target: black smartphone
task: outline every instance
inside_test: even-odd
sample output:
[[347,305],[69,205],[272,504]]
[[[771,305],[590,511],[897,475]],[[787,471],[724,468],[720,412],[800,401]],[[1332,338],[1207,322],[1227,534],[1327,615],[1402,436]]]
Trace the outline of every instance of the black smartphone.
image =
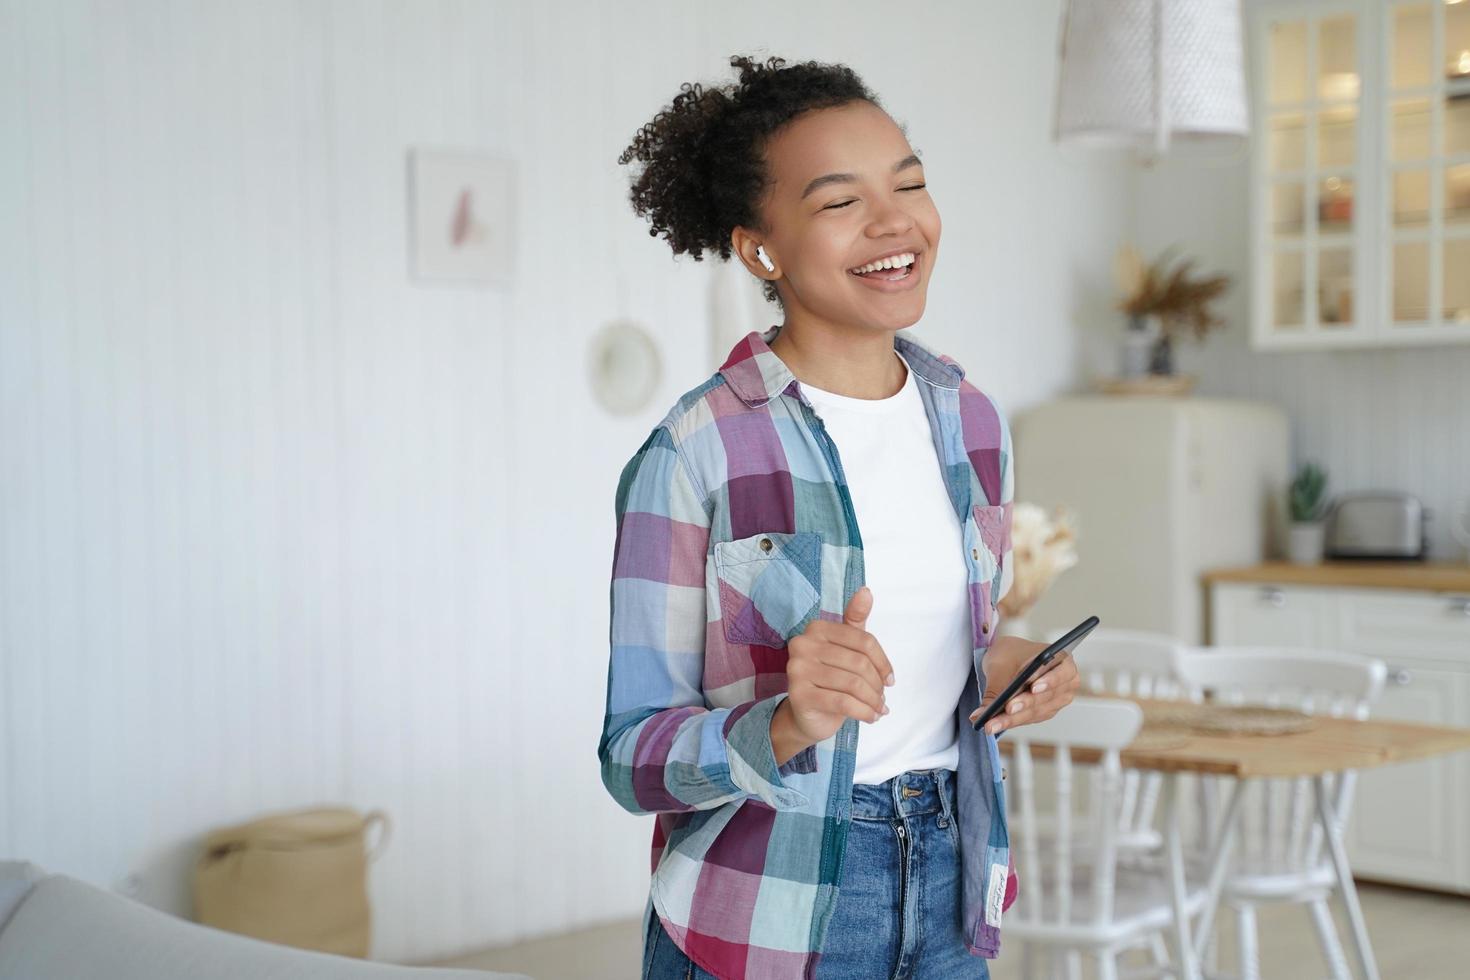
[[1062,653],[1072,651],[1089,632],[1100,623],[1099,617],[1094,615],[1089,617],[1043,650],[1019,672],[1011,682],[987,707],[981,715],[973,724],[974,730],[979,730],[991,719],[1002,712],[1007,704],[1033,677]]

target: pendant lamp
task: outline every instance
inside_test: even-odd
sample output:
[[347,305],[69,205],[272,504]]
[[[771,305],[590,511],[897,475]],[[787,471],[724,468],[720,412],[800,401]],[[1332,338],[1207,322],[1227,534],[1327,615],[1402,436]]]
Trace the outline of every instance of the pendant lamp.
[[1134,147],[1160,157],[1173,143],[1211,145],[1224,149],[1240,149],[1249,133],[1249,113],[1246,93],[1240,0],[1068,0],[1061,32],[1060,68],[1053,137],[1060,144]]

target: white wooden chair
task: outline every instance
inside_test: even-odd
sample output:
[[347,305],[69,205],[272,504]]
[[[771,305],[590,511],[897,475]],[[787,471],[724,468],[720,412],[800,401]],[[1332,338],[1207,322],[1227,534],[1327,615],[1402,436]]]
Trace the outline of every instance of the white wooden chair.
[[[1221,900],[1234,910],[1237,922],[1240,977],[1252,980],[1260,976],[1255,907],[1266,902],[1306,904],[1333,977],[1351,978],[1335,929],[1328,903],[1337,881],[1315,811],[1312,778],[1251,779],[1241,787],[1237,837]],[[1352,654],[1291,647],[1197,647],[1186,650],[1181,667],[1193,700],[1209,695],[1214,702],[1296,708],[1308,713],[1365,719],[1383,691],[1386,669],[1383,661]],[[1210,776],[1199,781],[1205,839],[1213,840],[1222,814],[1223,780]],[[1349,771],[1329,777],[1339,831],[1346,822],[1353,797],[1354,772]],[[1212,977],[1217,953],[1211,936],[1206,948]]]
[[[1084,692],[1165,699],[1184,699],[1188,692],[1182,673],[1182,662],[1188,647],[1182,641],[1161,632],[1118,629],[1098,626],[1080,644],[1074,654]],[[1157,809],[1163,778],[1160,772],[1124,769],[1121,789],[1117,845],[1121,861],[1128,863],[1134,854],[1157,853],[1164,843],[1157,825]],[[1060,629],[1047,633],[1046,642],[1053,642],[1068,631]],[[1093,790],[1102,772],[1095,770]]]
[[[1172,975],[1162,941],[1163,931],[1173,926],[1173,907],[1166,876],[1118,865],[1122,773],[1118,751],[1135,738],[1144,717],[1138,706],[1129,702],[1080,696],[1050,720],[1007,730],[1002,737],[1010,743],[1010,813],[1013,853],[1020,882],[1018,901],[1006,917],[1006,937],[1022,944],[1023,976],[1033,978],[1036,953],[1050,949],[1048,975],[1078,980],[1084,955],[1095,961],[1099,980],[1117,980],[1119,952],[1140,945],[1151,946],[1155,964],[1139,976]],[[1040,833],[1036,804],[1037,775],[1030,748],[1034,742],[1054,746],[1055,833]],[[1072,796],[1074,768],[1071,749],[1101,750],[1098,785],[1084,813],[1074,814]],[[1191,918],[1203,907],[1205,895],[1201,883],[1186,881],[1185,910]],[[1083,834],[1073,834],[1074,818]]]

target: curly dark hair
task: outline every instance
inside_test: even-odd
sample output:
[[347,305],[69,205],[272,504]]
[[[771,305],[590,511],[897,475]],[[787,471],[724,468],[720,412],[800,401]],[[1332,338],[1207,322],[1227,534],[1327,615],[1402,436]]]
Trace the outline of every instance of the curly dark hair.
[[[883,106],[853,70],[843,65],[808,61],[788,66],[783,58],[771,57],[763,63],[737,54],[729,62],[740,74],[737,82],[713,88],[685,81],[670,104],[643,126],[617,160],[622,165],[636,159],[645,165],[630,187],[634,212],[650,219],[650,236],[664,236],[675,254],[689,253],[700,262],[705,251],[714,251],[723,260],[731,259],[731,232],[738,224],[763,231],[757,207],[770,180],[763,155],[766,142],[780,128],[807,110],[836,107],[860,100]],[[780,303],[774,281],[763,281],[766,298]]]

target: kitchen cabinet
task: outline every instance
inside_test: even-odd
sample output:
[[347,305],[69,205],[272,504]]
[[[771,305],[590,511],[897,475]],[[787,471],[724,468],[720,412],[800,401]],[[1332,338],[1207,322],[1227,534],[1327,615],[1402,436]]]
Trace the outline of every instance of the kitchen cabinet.
[[[1372,713],[1377,718],[1470,727],[1470,565],[1457,577],[1452,566],[1439,566],[1440,575],[1418,575],[1413,567],[1384,565],[1342,569],[1343,563],[1328,563],[1317,576],[1310,567],[1268,566],[1207,574],[1211,644],[1297,645],[1371,655],[1385,661],[1389,670],[1384,694]],[[1360,771],[1347,836],[1350,863],[1356,876],[1470,894],[1470,752]],[[1444,585],[1444,589],[1408,588],[1404,584],[1426,584],[1426,579]]]
[[1470,4],[1456,0],[1324,0],[1320,2],[1258,3],[1250,9],[1249,41],[1253,134],[1251,149],[1251,343],[1257,349],[1317,349],[1470,342]]

